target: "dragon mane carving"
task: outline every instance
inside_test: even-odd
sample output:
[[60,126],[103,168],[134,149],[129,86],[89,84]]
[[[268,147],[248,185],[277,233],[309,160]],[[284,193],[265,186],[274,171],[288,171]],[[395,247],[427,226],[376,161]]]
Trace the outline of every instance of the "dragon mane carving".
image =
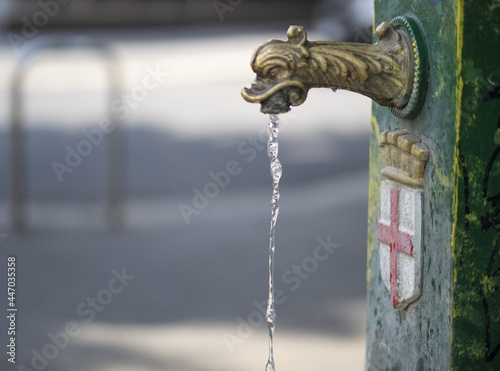
[[308,42],[306,32],[302,26],[289,26],[287,41],[272,40],[255,49],[251,62],[251,67],[257,76],[251,87],[242,89],[242,95],[245,100],[252,103],[261,103],[261,112],[266,113],[281,113],[289,111],[290,106],[298,106],[306,100],[309,89],[319,87],[350,90],[369,97],[380,105],[398,108],[402,108],[408,103],[412,90],[414,67],[411,40],[405,33],[400,31],[392,24],[384,22],[377,28],[378,43],[372,45],[368,44],[337,42]]

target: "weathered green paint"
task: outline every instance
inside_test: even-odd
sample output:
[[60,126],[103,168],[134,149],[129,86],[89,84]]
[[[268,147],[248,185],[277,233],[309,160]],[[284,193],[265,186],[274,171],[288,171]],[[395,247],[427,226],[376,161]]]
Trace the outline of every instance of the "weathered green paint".
[[[429,84],[426,101],[420,114],[413,121],[395,118],[387,109],[374,104],[373,111],[370,156],[370,194],[368,238],[368,274],[367,370],[500,370],[500,352],[494,353],[500,343],[500,101],[498,92],[488,100],[482,100],[500,81],[500,4],[498,0],[405,0],[399,1],[375,0],[375,25],[401,15],[412,16],[419,21],[427,37],[429,56]],[[377,138],[380,132],[399,128],[407,129],[418,136],[432,151],[427,167],[422,201],[423,219],[422,297],[406,310],[397,310],[392,307],[387,290],[381,280],[377,235],[377,222],[380,216],[380,174],[383,164]]]
[[452,366],[456,369],[467,369],[500,370],[500,285],[500,156],[500,145],[493,140],[500,126],[500,99],[491,97],[492,83],[500,84],[500,9],[498,1],[466,1],[464,5],[462,67],[459,77],[463,83],[456,172],[457,185],[456,216],[454,235],[455,242],[453,251],[454,269],[452,320],[453,327],[452,348]]

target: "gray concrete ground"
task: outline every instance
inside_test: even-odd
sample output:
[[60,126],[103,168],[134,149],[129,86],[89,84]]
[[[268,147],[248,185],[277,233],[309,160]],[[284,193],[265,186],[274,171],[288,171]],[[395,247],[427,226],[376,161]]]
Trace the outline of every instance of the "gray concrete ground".
[[[127,128],[126,226],[116,234],[106,231],[103,214],[105,144],[100,144],[60,183],[50,165],[55,161],[64,162],[68,146],[75,148],[84,138],[81,129],[96,129],[105,112],[103,76],[90,54],[49,55],[34,67],[26,84],[29,192],[28,232],[21,236],[8,228],[8,85],[16,55],[6,44],[0,50],[0,212],[0,231],[9,234],[1,239],[0,281],[4,287],[3,310],[7,311],[6,280],[7,256],[14,255],[17,261],[17,368],[7,362],[3,351],[2,369],[68,371],[208,371],[263,370],[267,355],[267,337],[259,304],[267,298],[267,257],[271,191],[268,161],[263,145],[267,118],[239,97],[239,90],[254,78],[247,64],[255,46],[271,38],[285,38],[283,33],[221,33],[198,38],[191,31],[184,34],[113,35],[112,42],[120,56],[126,80],[124,90],[129,93],[143,80],[149,65],[169,74],[119,123]],[[283,116],[280,137],[280,159],[283,166],[281,209],[278,222],[276,277],[281,296],[277,307],[276,356],[278,370],[361,370],[364,363],[366,230],[370,101],[345,92],[313,91],[304,105]],[[227,170],[228,165],[237,167],[237,173],[217,186],[212,176]],[[208,189],[213,195],[197,210],[195,195]],[[0,328],[2,344],[8,341],[5,317]],[[179,208],[195,208],[196,213],[184,218]]]

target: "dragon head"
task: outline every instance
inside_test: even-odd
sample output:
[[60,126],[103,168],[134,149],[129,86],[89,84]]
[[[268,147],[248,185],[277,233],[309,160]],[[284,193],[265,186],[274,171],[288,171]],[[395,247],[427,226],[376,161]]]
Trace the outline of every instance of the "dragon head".
[[261,103],[261,112],[270,114],[274,114],[288,112],[291,106],[297,106],[301,104],[306,100],[308,89],[303,82],[295,78],[299,67],[304,59],[309,57],[309,52],[304,46],[307,41],[307,34],[301,26],[290,26],[287,33],[288,41],[273,40],[266,43],[257,48],[253,55],[251,62],[251,67],[257,76],[250,88],[244,88],[241,93],[243,98],[248,102],[253,103]]

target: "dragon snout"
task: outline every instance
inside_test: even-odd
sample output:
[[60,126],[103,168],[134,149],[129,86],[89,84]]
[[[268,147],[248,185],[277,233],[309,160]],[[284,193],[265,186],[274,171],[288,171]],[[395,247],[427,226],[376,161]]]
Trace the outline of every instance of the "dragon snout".
[[241,93],[243,98],[248,102],[253,103],[261,103],[261,112],[271,114],[285,113],[289,111],[291,106],[297,106],[303,103],[307,96],[307,89],[303,83],[293,80],[289,80],[278,82],[272,82],[261,79],[256,79],[250,88],[244,88]]

